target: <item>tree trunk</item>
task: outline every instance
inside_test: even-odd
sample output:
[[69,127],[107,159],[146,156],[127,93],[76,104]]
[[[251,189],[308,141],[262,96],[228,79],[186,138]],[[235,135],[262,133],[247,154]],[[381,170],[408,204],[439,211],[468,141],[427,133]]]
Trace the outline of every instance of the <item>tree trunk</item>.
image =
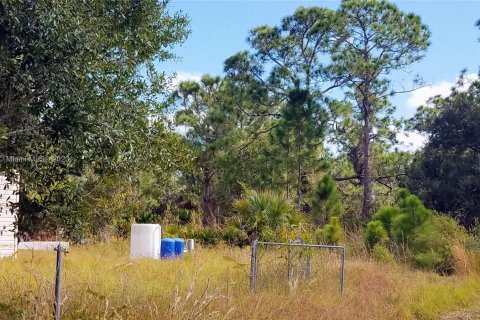
[[299,210],[301,209],[301,198],[302,180],[302,173],[301,168],[300,159],[298,159],[297,168],[297,188],[296,203]]
[[205,167],[203,171],[204,172],[203,183],[202,205],[203,217],[203,224],[211,226],[216,223],[215,215],[212,209],[212,190],[211,181],[212,175],[209,168]]
[[287,200],[290,199],[290,174],[289,170],[290,170],[289,160],[290,152],[290,146],[291,145],[287,144],[286,163],[286,198]]
[[370,117],[368,112],[366,112],[363,131],[363,149],[363,161],[362,180],[363,193],[362,204],[362,216],[368,219],[370,216],[371,186],[371,182],[369,169],[370,169],[369,163],[370,157],[370,133],[371,129],[370,124]]

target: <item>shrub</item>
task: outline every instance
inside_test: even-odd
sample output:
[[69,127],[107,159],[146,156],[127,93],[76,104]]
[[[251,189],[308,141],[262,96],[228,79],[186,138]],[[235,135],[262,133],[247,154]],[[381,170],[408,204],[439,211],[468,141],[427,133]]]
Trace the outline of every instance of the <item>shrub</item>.
[[300,224],[302,219],[295,211],[292,205],[283,197],[279,194],[267,191],[259,192],[252,190],[245,190],[245,198],[236,200],[233,205],[234,211],[238,216],[240,226],[248,235],[250,239],[269,240],[274,239],[277,229],[283,226],[296,227]]
[[330,217],[340,217],[343,213],[343,208],[341,204],[341,199],[336,187],[335,182],[331,175],[327,174],[318,182],[315,188],[311,193],[309,201],[311,214],[317,222],[322,223],[322,224],[329,220]]
[[332,217],[329,223],[322,228],[317,229],[315,232],[315,237],[318,243],[331,244],[339,244],[342,239],[342,228],[338,217]]
[[365,240],[367,244],[370,248],[377,244],[381,244],[388,240],[388,234],[384,227],[383,223],[381,221],[375,220],[370,222],[369,222],[365,231]]
[[185,227],[181,227],[183,226],[172,224],[170,224],[163,227],[162,230],[163,237],[174,238],[179,237],[177,238],[181,238],[185,239],[190,237],[190,231]]
[[294,240],[299,238],[299,233],[295,230],[286,226],[282,226],[278,228],[277,229],[271,239],[272,240],[280,242],[287,242],[290,240]]
[[399,194],[399,208],[402,212],[392,219],[392,230],[396,240],[401,243],[408,243],[410,237],[416,228],[422,225],[425,221],[431,217],[431,212],[425,208],[423,204],[418,197],[409,193],[407,189],[402,189]]
[[222,236],[221,232],[218,228],[212,227],[206,227],[204,228],[196,229],[191,232],[191,237],[198,241],[201,245],[207,246],[211,246],[216,245],[220,242]]
[[372,255],[375,260],[381,262],[385,263],[389,263],[393,262],[394,258],[393,254],[388,250],[388,248],[383,245],[379,243],[378,243],[373,246],[372,251]]
[[135,218],[136,223],[153,223],[155,220],[155,218],[152,212],[150,211],[143,211]]
[[247,236],[246,232],[234,226],[227,226],[223,231],[222,237],[225,242],[229,245],[243,247],[248,245],[249,243],[248,234]]
[[455,263],[453,255],[453,246],[457,243],[464,243],[467,237],[466,230],[459,226],[453,218],[445,216],[433,215],[432,217],[415,230],[414,236],[411,242],[411,247],[413,254],[414,260],[418,266],[428,269],[434,269],[441,273],[451,273],[455,271]]
[[178,219],[181,224],[187,224],[193,222],[195,217],[195,213],[194,211],[182,208],[177,211],[177,215]]
[[449,274],[460,268],[464,270],[467,263],[466,258],[466,253],[460,249],[468,236],[466,230],[459,226],[455,220],[449,217],[436,214],[425,208],[422,202],[415,196],[409,193],[408,190],[402,189],[399,194],[399,207],[383,207],[373,216],[374,220],[367,224],[365,232],[365,240],[368,246],[374,250],[373,254],[382,256],[387,252],[381,247],[388,239],[389,232],[395,244],[406,246],[409,257],[417,266],[444,274]]
[[439,270],[440,272],[440,267],[445,270],[447,269],[451,271],[449,267],[450,264],[447,261],[448,257],[442,255],[442,253],[435,251],[431,249],[427,251],[414,254],[414,259],[418,266],[428,270]]
[[400,208],[396,207],[387,206],[379,209],[379,211],[373,215],[373,220],[377,220],[382,222],[383,225],[386,230],[391,230],[392,222],[393,221],[395,217],[399,216],[402,212]]

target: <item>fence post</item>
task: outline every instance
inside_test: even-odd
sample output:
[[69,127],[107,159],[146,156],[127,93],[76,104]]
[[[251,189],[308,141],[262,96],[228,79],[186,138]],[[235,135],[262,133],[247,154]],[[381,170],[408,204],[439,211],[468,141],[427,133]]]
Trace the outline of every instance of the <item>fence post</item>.
[[[291,280],[292,272],[292,246],[289,245],[288,247],[287,262],[287,278],[289,282]],[[290,244],[293,242],[290,240],[287,242]]]
[[311,259],[311,252],[308,252],[307,256],[306,267],[306,277],[307,279],[311,279],[312,270]]
[[55,320],[60,320],[61,316],[61,290],[62,274],[62,270],[63,254],[65,251],[65,247],[64,249],[60,243],[59,243],[57,247],[54,249],[57,251],[56,258],[56,266],[55,289],[55,293],[54,312]]
[[257,265],[256,252],[257,244],[257,240],[252,241],[251,250],[251,260],[250,279],[250,291],[254,293],[256,290],[256,279]]
[[343,295],[344,289],[344,282],[345,264],[345,252],[346,250],[344,246],[341,250],[341,256],[340,275],[340,294]]

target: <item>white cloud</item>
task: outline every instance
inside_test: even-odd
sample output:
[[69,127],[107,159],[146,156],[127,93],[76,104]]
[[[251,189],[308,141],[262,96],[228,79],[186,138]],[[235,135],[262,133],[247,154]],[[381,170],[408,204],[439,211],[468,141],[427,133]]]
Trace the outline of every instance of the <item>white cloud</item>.
[[[415,109],[421,106],[426,104],[429,98],[439,95],[442,97],[447,97],[451,92],[452,87],[454,87],[458,80],[458,76],[454,81],[450,81],[444,80],[438,83],[418,89],[418,90],[413,91],[407,101],[407,107],[411,109]],[[478,79],[478,75],[474,73],[464,75],[464,86],[459,90],[461,91],[465,90],[470,86],[471,82]]]
[[196,81],[200,81],[202,76],[202,74],[197,73],[193,73],[181,71],[177,71],[175,76],[172,78],[171,83],[171,87],[173,88],[177,88],[180,82],[185,81],[191,80]]
[[405,131],[403,130],[397,133],[396,137],[400,144],[395,145],[394,147],[401,151],[415,151],[423,147],[427,141],[427,137],[417,132],[411,131]]
[[[173,91],[177,89],[180,82],[187,81],[200,81],[203,74],[181,71],[177,71],[174,76],[170,80],[169,86],[169,90]],[[173,130],[182,135],[186,135],[187,131],[191,128],[183,125],[174,125]],[[173,123],[175,119],[175,113],[179,111],[178,107],[177,109],[169,109],[166,114],[166,118],[169,122]]]

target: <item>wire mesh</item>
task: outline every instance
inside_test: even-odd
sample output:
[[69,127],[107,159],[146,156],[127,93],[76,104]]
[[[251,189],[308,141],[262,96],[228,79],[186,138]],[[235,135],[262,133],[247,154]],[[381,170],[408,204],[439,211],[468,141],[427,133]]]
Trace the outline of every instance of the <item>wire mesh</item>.
[[263,242],[254,241],[252,245],[251,286],[251,290],[255,292],[260,291],[290,292],[304,286],[319,285],[323,287],[327,290],[335,290],[343,292],[344,280],[344,260],[345,250],[344,246],[326,246],[305,244],[298,242],[281,243]]

